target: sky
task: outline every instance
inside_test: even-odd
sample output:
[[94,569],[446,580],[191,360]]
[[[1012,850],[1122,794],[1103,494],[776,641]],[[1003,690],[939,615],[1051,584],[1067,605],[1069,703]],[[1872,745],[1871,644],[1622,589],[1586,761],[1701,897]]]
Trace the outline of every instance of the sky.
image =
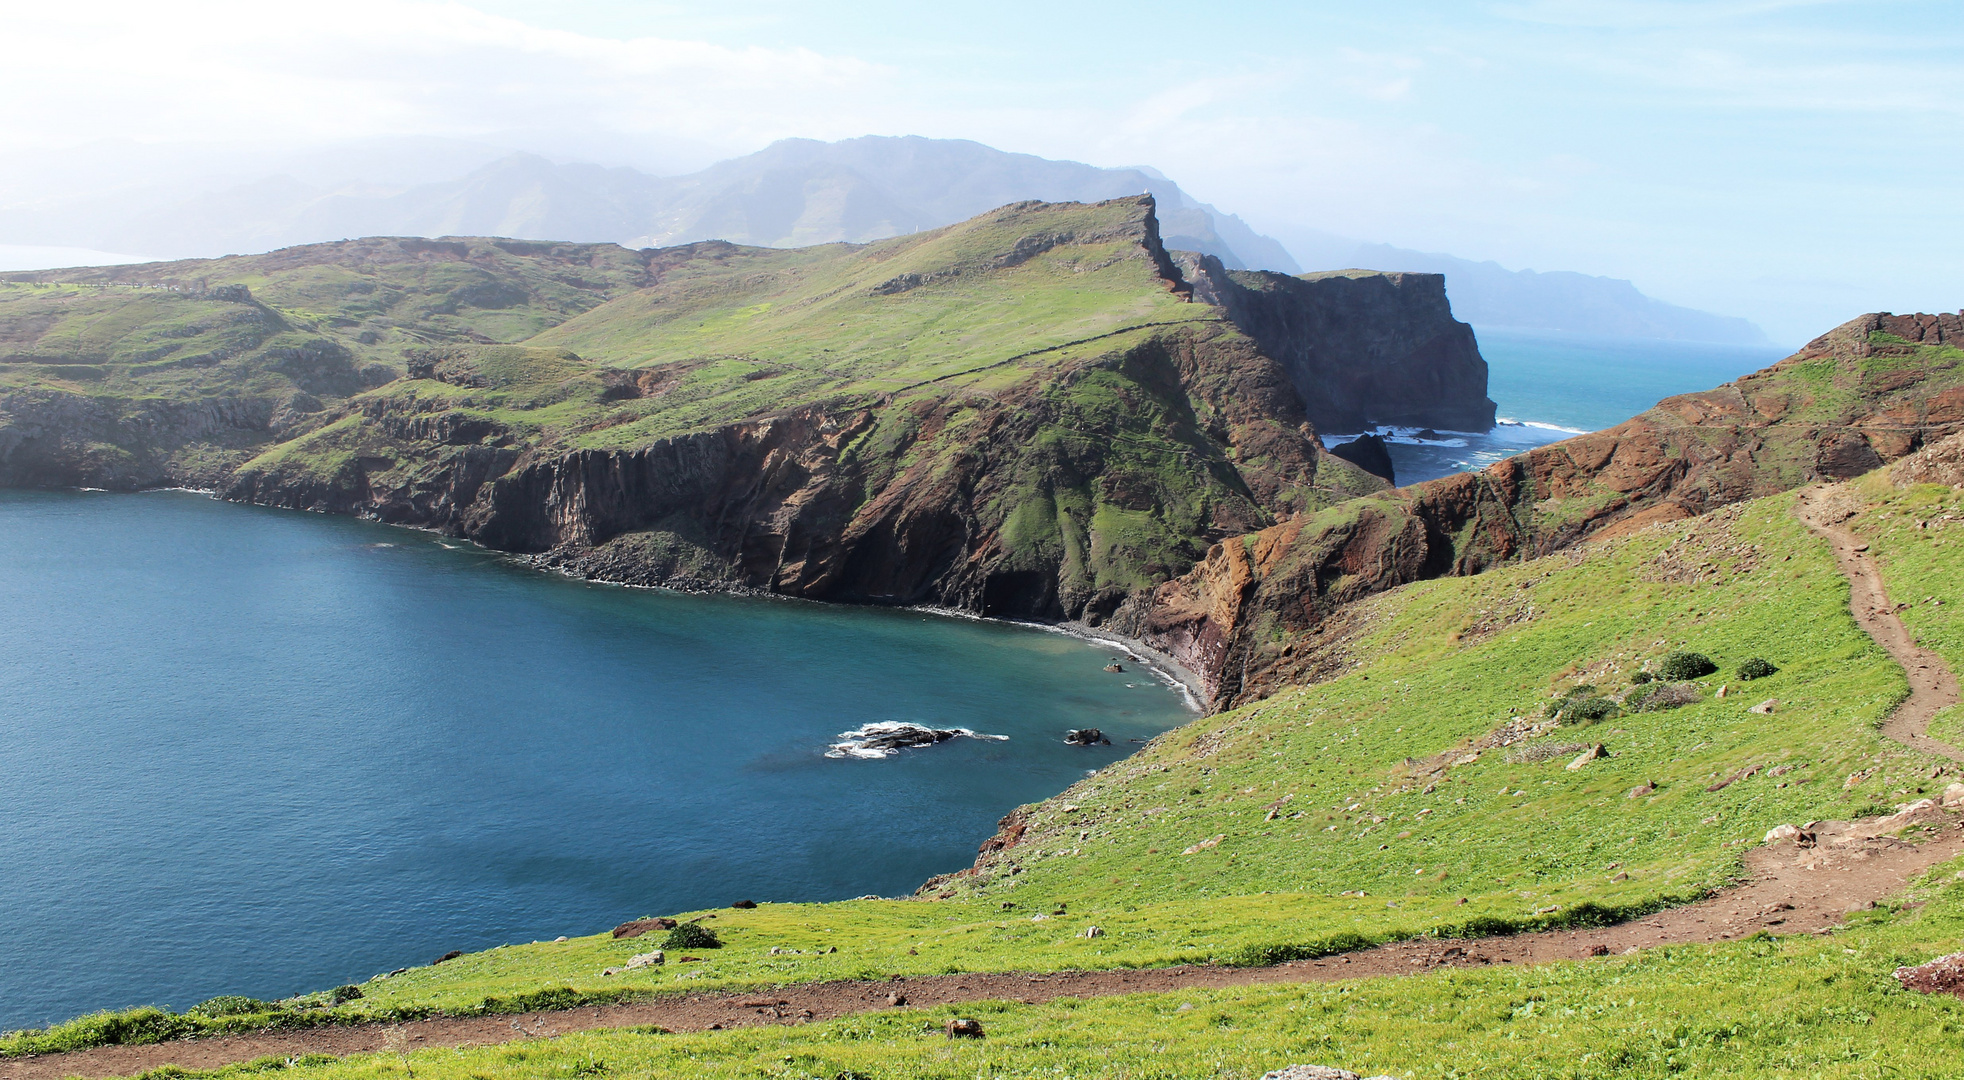
[[789,137],[836,139],[868,134],[969,138],[1006,149],[1109,166],[1152,165],[1201,198],[1273,232],[1298,227],[1527,268],[1627,277],[1654,297],[1758,321],[1780,342],[1793,345],[1865,310],[1958,310],[1964,303],[1954,244],[1964,220],[1958,185],[1964,154],[1964,5],[1954,3],[1608,0],[1423,3],[900,2],[629,2],[625,0],[289,0],[279,3],[0,0],[0,171],[18,179],[44,161],[119,162],[106,148],[303,148],[385,136],[441,136],[676,174]]

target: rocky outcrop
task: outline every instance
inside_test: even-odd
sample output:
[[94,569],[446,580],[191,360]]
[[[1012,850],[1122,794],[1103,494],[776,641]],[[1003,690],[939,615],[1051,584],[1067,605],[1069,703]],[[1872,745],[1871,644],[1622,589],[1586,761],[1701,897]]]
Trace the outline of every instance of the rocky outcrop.
[[1226,271],[1216,258],[1181,254],[1182,269],[1200,300],[1216,304],[1269,355],[1281,363],[1304,401],[1311,423],[1324,432],[1352,432],[1383,424],[1485,432],[1493,426],[1496,406],[1487,396],[1488,372],[1471,327],[1452,318],[1443,275],[1349,270],[1291,276],[1270,272]]
[[1879,315],[1852,320],[1777,365],[1713,390],[1675,397],[1614,428],[1552,444],[1489,467],[1354,501],[1216,545],[1192,571],[1117,614],[1112,626],[1171,654],[1200,677],[1222,707],[1304,678],[1319,661],[1318,633],[1335,613],[1357,599],[1417,580],[1475,573],[1504,562],[1543,555],[1589,539],[1701,514],[1722,505],[1788,490],[1817,479],[1844,479],[1964,429],[1964,325],[1956,315]]
[[1374,432],[1329,448],[1330,453],[1357,466],[1367,472],[1395,485],[1395,468],[1384,439]]
[[[584,576],[636,584],[753,589],[806,598],[877,603],[932,603],[993,615],[1101,622],[1133,593],[1186,571],[1214,540],[1260,528],[1282,515],[1371,491],[1374,481],[1342,461],[1319,454],[1312,429],[1280,419],[1302,414],[1288,381],[1247,339],[1217,324],[1194,324],[999,394],[859,408],[816,405],[623,450],[548,452],[525,446],[494,422],[451,411],[426,412],[401,395],[364,402],[353,442],[322,445],[242,471],[225,495],[236,500],[366,516],[441,530]],[[1142,419],[1158,429],[1150,444],[1124,431]],[[1103,412],[1113,400],[1128,403],[1119,415]]]

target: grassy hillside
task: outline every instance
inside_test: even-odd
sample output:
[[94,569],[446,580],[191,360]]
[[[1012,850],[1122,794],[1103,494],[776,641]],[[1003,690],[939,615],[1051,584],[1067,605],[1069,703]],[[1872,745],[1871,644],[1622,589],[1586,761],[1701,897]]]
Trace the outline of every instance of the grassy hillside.
[[[1814,480],[1853,478],[1964,428],[1964,361],[1958,317],[1869,315],[1839,327],[1784,361],[1713,390],[1672,397],[1621,425],[1535,449],[1489,467],[1363,498],[1272,526],[1238,552],[1219,551],[1184,578],[1161,588],[1134,624],[1134,633],[1185,659],[1231,703],[1318,676],[1324,662],[1315,640],[1325,617],[1356,600],[1414,580],[1482,571],[1601,536],[1687,518],[1734,502],[1784,491]],[[1914,342],[1878,326],[1928,336]]]
[[[434,1080],[496,1080],[538,1076],[761,1077],[885,1080],[1094,1077],[1134,1080],[1249,1080],[1293,1062],[1313,1062],[1402,1077],[1576,1078],[1702,1076],[1936,1079],[1954,1076],[1964,1000],[1904,992],[1887,972],[1952,946],[1964,932],[1964,860],[1932,870],[1904,904],[1861,916],[1833,938],[1795,937],[1649,950],[1639,955],[1516,969],[1492,968],[1340,983],[1139,995],[1027,1005],[1010,1002],[877,1013],[806,1026],[682,1034],[630,1030],[576,1034],[493,1047],[290,1061],[276,1058],[208,1073],[173,1071],[170,1076],[248,1076],[270,1071],[333,1080],[413,1075]],[[948,1041],[940,1024],[955,1015],[980,1019],[988,1038]]]

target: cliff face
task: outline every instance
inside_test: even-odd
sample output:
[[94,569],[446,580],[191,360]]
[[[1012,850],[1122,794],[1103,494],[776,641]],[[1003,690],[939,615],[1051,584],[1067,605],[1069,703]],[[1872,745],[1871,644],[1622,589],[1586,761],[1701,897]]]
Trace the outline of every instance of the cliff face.
[[1188,256],[1182,265],[1200,298],[1217,305],[1270,356],[1281,363],[1306,404],[1311,422],[1325,432],[1350,432],[1381,424],[1486,431],[1494,425],[1495,405],[1487,397],[1488,372],[1471,327],[1452,318],[1443,275],[1347,270],[1292,276],[1268,272],[1228,272],[1213,258]]
[[[521,444],[513,428],[401,389],[367,404],[355,423],[335,424],[240,472],[226,497],[430,527],[602,580],[690,587],[747,587],[806,598],[883,603],[934,603],[992,615],[1101,621],[1128,596],[1185,571],[1215,539],[1263,527],[1284,507],[1329,504],[1381,486],[1348,464],[1318,453],[1312,430],[1275,419],[1301,412],[1286,379],[1246,339],[1217,324],[1160,332],[1051,376],[1029,379],[1000,392],[843,407],[817,404],[624,449],[550,450]],[[451,364],[450,378],[478,379],[468,364]]]
[[1725,504],[1788,490],[1810,481],[1856,476],[1964,427],[1964,323],[1958,315],[1877,315],[1846,323],[1775,366],[1710,391],[1674,397],[1617,427],[1537,449],[1486,468],[1358,500],[1216,545],[1194,570],[1119,613],[1116,623],[1179,658],[1204,679],[1222,706],[1264,695],[1277,686],[1314,678],[1327,656],[1318,638],[1345,603],[1423,578],[1477,573],[1500,562],[1542,555],[1597,537],[1694,516]]
[[[1484,404],[1484,368],[1434,280],[1412,275],[1232,276],[1210,260],[1180,262],[1162,245],[1150,196],[1092,205],[1019,203],[946,229],[865,245],[776,251],[710,243],[657,251],[467,239],[353,241],[235,259],[0,279],[0,388],[0,481],[130,488],[191,481],[242,501],[351,514],[440,530],[584,575],[645,584],[764,590],[815,599],[944,605],[995,615],[1104,621],[1190,569],[1217,542],[1385,489],[1384,481],[1320,449],[1310,415],[1357,415],[1363,396],[1391,394],[1369,418],[1451,425],[1469,399]],[[122,335],[80,350],[89,328],[114,324]],[[254,291],[220,284],[229,273],[253,278]]]

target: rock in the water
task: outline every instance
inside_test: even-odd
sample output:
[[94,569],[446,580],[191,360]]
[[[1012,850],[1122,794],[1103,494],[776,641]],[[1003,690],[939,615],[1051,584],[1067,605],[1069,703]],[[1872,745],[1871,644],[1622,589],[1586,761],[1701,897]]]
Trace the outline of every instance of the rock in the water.
[[630,921],[616,926],[611,933],[615,939],[633,938],[652,931],[666,931],[674,929],[678,923],[673,918],[658,917]]
[[1125,670],[1121,663],[1114,659],[1104,667],[1104,671],[1112,673],[1121,673]]
[[983,1026],[978,1021],[968,1018],[951,1018],[945,1022],[945,1029],[949,1038],[984,1038]]
[[983,734],[965,728],[937,729],[909,722],[886,721],[867,724],[857,729],[839,734],[841,742],[833,744],[826,752],[827,757],[883,758],[897,753],[902,749],[930,746],[961,737],[995,741],[1006,741],[1008,736]]
[[1331,447],[1329,453],[1395,485],[1395,474],[1394,465],[1384,440],[1376,434],[1366,434],[1354,440]]
[[1098,728],[1070,729],[1063,740],[1069,745],[1080,746],[1111,745],[1110,740]]

